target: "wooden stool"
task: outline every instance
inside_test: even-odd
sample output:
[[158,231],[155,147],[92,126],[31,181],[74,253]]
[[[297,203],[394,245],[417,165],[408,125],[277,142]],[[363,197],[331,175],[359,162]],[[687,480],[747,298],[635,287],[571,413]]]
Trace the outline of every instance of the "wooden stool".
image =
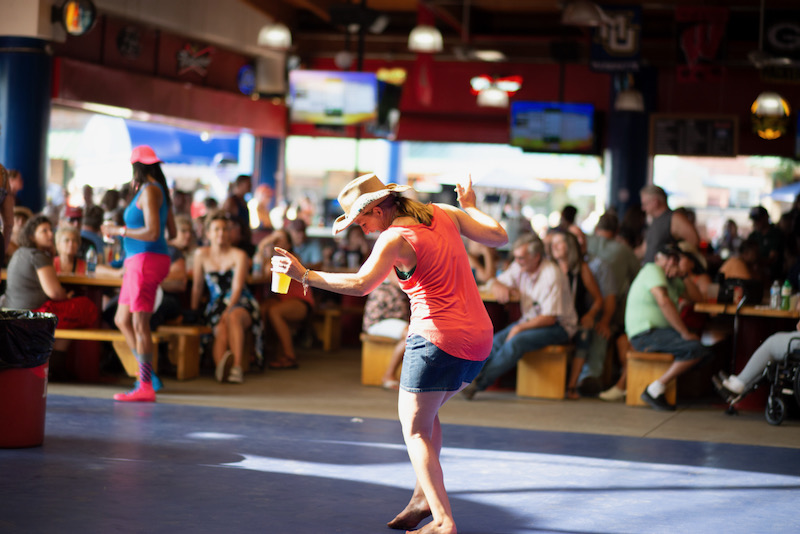
[[387,337],[371,335],[364,333],[360,335],[362,345],[361,372],[361,381],[363,385],[382,385],[382,379],[390,362],[395,347],[400,340]]
[[[627,351],[627,368],[626,405],[633,406],[643,406],[647,404],[639,398],[648,385],[663,375],[673,362],[674,358],[672,354],[666,353],[647,352]],[[676,383],[674,379],[666,388],[665,395],[668,402],[672,404],[676,403]]]
[[573,349],[572,345],[550,345],[538,350],[528,352],[518,361],[517,368],[516,395],[523,397],[531,397],[557,399],[564,399],[567,375],[568,359]]
[[315,311],[314,321],[314,325],[317,337],[322,341],[324,352],[338,350],[341,344],[341,322],[342,310],[335,308],[320,308]]

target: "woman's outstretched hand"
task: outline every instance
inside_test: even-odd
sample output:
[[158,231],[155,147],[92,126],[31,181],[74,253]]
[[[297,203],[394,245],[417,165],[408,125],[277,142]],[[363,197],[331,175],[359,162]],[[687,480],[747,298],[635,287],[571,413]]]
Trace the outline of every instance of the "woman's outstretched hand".
[[471,175],[468,175],[468,181],[466,185],[456,184],[455,190],[457,194],[457,199],[463,209],[476,206],[476,196],[472,186]]
[[272,256],[271,265],[272,272],[277,272],[286,274],[299,282],[306,270],[299,260],[291,253],[279,247],[274,247],[275,255]]

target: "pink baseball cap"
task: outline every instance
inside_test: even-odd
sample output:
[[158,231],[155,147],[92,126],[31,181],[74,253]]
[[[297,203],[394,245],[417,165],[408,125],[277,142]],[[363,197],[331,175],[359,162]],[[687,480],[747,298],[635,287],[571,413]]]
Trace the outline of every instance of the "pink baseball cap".
[[156,155],[154,151],[150,146],[145,145],[141,145],[134,148],[131,155],[131,163],[137,163],[137,162],[149,165],[162,162]]

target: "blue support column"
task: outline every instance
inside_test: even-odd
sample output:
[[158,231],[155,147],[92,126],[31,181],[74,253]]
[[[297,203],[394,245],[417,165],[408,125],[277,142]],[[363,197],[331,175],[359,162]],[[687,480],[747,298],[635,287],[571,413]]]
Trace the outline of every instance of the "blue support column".
[[609,127],[608,148],[611,166],[609,203],[611,207],[615,208],[621,219],[630,206],[640,205],[639,191],[647,184],[648,164],[648,117],[646,113],[629,111],[611,111],[609,119]]
[[46,196],[47,154],[47,141],[50,113],[52,59],[47,47],[47,41],[34,38],[0,36],[0,163],[10,169],[19,169],[24,181],[24,188],[17,196],[17,204],[27,206],[36,213],[44,207]]
[[[390,145],[389,155],[388,172],[389,174],[386,178],[385,183],[402,183],[397,180],[399,180],[401,173],[401,155],[400,151],[401,147],[400,143],[395,141],[389,141]],[[404,185],[407,182],[403,181]]]
[[252,185],[256,186],[262,184],[269,185],[274,191],[276,188],[276,177],[279,171],[282,167],[282,161],[283,139],[268,138],[260,137],[257,146],[258,153],[255,160],[258,161],[257,178],[257,182]]
[[649,151],[649,110],[654,109],[657,84],[657,73],[655,69],[647,68],[640,71],[634,75],[635,87],[643,93],[645,111],[617,111],[613,108],[617,93],[621,88],[618,83],[619,79],[612,77],[612,86],[608,128],[608,139],[607,144],[610,161],[609,205],[616,209],[621,220],[628,208],[640,204],[639,192],[648,182],[650,156]]

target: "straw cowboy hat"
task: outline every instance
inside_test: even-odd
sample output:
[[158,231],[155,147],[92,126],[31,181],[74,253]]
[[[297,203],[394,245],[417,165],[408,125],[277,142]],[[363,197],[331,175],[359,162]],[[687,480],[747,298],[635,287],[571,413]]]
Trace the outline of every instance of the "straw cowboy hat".
[[338,200],[345,213],[335,220],[333,226],[333,233],[337,234],[347,228],[361,212],[366,211],[390,194],[399,193],[411,189],[409,185],[400,185],[392,183],[384,185],[375,174],[369,174],[358,177],[347,184],[338,196]]

